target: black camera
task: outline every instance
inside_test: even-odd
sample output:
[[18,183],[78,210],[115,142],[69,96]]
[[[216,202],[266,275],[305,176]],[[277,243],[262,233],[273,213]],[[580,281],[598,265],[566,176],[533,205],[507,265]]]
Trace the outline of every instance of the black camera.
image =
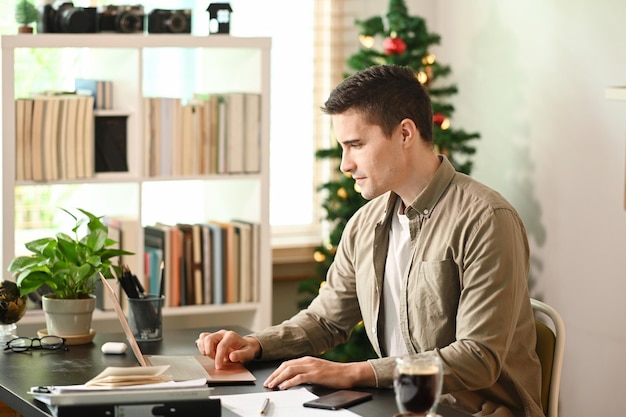
[[48,4],[40,8],[38,17],[37,30],[40,33],[92,33],[97,32],[97,9],[93,7],[84,8],[80,7],[74,7],[73,2],[64,2],[55,10],[52,5]]
[[158,9],[154,9],[148,16],[148,33],[191,33],[191,10],[189,9],[172,10]]
[[144,25],[145,15],[143,6],[139,5],[109,5],[103,7],[98,15],[98,27],[100,32],[106,31],[124,33],[135,33],[144,31]]

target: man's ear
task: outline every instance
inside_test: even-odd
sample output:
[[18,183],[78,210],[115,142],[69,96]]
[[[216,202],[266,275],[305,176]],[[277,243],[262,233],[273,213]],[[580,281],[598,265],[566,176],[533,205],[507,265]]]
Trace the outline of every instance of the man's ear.
[[420,139],[420,134],[415,124],[412,119],[404,118],[400,123],[400,133],[402,136],[403,142],[406,145],[410,145],[414,143]]

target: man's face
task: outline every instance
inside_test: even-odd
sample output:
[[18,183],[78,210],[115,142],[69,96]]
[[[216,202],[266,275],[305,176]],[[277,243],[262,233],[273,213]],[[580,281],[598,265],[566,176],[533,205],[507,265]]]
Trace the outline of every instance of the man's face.
[[343,150],[340,169],[345,173],[350,173],[359,187],[364,198],[372,199],[383,194],[388,191],[393,189],[402,175],[405,158],[402,143],[402,138],[399,127],[390,139],[386,137],[380,127],[370,124],[360,113],[350,110],[345,113],[331,116],[335,135]]

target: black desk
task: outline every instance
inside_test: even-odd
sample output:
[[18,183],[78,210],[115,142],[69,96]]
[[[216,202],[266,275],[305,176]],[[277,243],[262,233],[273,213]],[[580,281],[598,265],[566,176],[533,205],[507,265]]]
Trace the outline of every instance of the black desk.
[[[5,403],[14,410],[25,417],[50,417],[46,410],[45,406],[35,401],[26,393],[31,386],[44,385],[59,385],[82,384],[96,375],[109,366],[136,366],[137,362],[129,349],[125,355],[103,355],[99,349],[103,343],[109,341],[125,341],[124,334],[97,334],[93,342],[85,345],[70,346],[68,351],[34,351],[27,353],[0,352],[0,401]],[[142,343],[141,348],[144,354],[197,354],[195,343],[199,330],[165,330],[163,342]],[[350,408],[350,410],[364,417],[392,417],[397,411],[393,390],[370,389],[374,396],[373,400]],[[249,364],[249,368],[257,378],[257,384],[251,385],[217,386],[214,390],[214,395],[234,394],[264,391],[262,383],[279,364],[274,362],[255,362]],[[466,415],[445,407],[440,407],[439,412],[443,417],[466,417]],[[312,392],[321,395],[329,391],[322,387],[308,386]],[[223,408],[222,415],[226,417],[235,416],[228,410]],[[246,331],[236,328],[232,330]]]

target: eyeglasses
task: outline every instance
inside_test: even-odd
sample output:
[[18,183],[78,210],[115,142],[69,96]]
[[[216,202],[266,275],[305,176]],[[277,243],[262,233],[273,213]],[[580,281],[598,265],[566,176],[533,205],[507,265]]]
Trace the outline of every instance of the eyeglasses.
[[14,352],[23,352],[31,349],[35,349],[56,350],[64,347],[65,343],[65,339],[58,336],[49,335],[39,338],[17,337],[7,342],[4,351],[10,350]]

